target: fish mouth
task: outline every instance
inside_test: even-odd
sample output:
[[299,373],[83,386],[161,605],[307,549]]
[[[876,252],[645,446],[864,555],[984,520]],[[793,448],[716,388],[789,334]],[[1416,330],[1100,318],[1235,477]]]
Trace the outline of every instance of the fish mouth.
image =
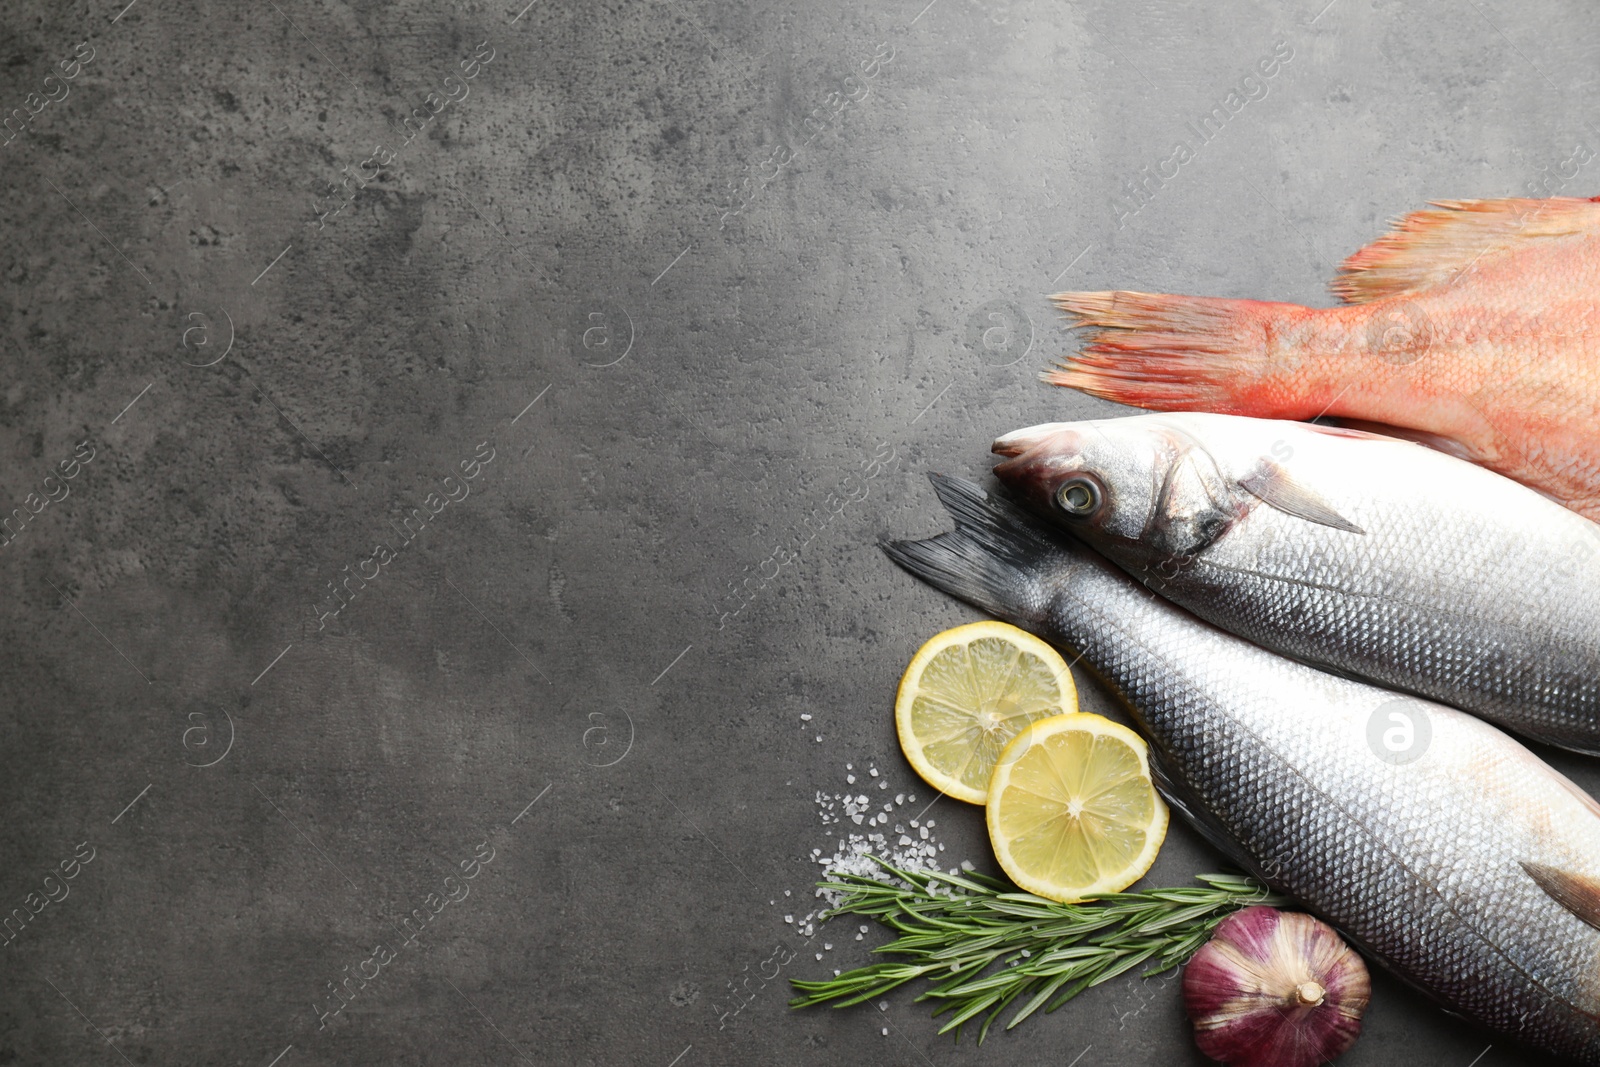
[[1066,423],[1048,423],[1020,429],[1004,435],[996,439],[991,446],[991,451],[995,454],[1014,457],[1023,455],[1044,441],[1064,431],[1072,428],[1074,424]]
[[1079,428],[1072,423],[1052,423],[1019,430],[997,439],[992,446],[993,452],[1010,458],[996,465],[993,473],[1004,484],[1036,506],[1046,503],[1057,485],[1068,472],[1081,468],[1082,462]]

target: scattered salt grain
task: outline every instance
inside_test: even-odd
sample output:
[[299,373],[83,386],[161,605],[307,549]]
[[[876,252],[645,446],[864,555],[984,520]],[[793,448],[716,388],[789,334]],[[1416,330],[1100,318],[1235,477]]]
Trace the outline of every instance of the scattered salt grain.
[[823,945],[825,951],[831,951],[832,947],[833,947],[831,943],[825,942],[824,947]]
[[800,714],[801,721],[810,721],[812,718],[811,714],[807,713]]
[[821,961],[823,958],[823,954],[819,952],[815,954],[816,961]]
[[789,914],[784,916],[784,922],[787,924],[793,924],[793,914]]
[[[835,879],[846,874],[881,879],[887,875],[877,861],[882,860],[899,869],[940,871],[936,860],[943,847],[912,820],[917,836],[908,835],[904,825],[894,825],[892,835],[889,829],[896,805],[915,800],[915,794],[887,794],[880,803],[881,810],[874,810],[866,794],[828,794],[818,790],[814,798],[823,825],[842,824],[847,816],[857,830],[849,831],[834,839],[835,850],[831,856],[823,849],[813,849],[811,854],[824,876]],[[792,923],[798,935],[809,937],[815,932],[814,913]],[[817,888],[812,892],[830,908],[841,902],[840,891]],[[876,767],[866,767],[865,771],[878,780],[879,789],[888,790],[888,780]],[[862,941],[869,926],[863,924],[853,940]],[[849,785],[855,785],[855,774],[847,775]]]
[[855,775],[851,774],[847,776],[847,784],[854,784],[856,780]]
[[784,892],[784,896],[788,897],[792,895],[791,891],[786,889]]

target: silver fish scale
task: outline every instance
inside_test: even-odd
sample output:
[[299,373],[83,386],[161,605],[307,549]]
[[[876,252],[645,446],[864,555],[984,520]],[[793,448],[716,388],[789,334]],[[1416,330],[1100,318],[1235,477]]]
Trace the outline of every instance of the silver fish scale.
[[1172,415],[1230,479],[1245,477],[1277,437],[1292,441],[1295,455],[1282,468],[1365,531],[1346,532],[1257,504],[1216,541],[1186,559],[1139,558],[1139,547],[1095,542],[1146,584],[1219,626],[1284,654],[1461,707],[1539,740],[1583,751],[1600,752],[1600,527],[1502,477],[1408,442],[1333,438],[1312,428],[1220,416]]
[[[1521,860],[1600,878],[1600,813],[1554,772],[1506,734],[1459,711],[1326,674],[1236,639],[1156,598],[1107,565],[1062,557],[1049,564],[1016,620],[1082,655],[1132,705],[1180,802],[1207,813],[1262,877],[1338,927],[1374,958],[1464,1016],[1581,1063],[1600,1064],[1600,933],[1554,902],[1523,870]],[[1368,741],[1373,712],[1396,700],[1427,716],[1431,737],[1419,759],[1398,765]]]

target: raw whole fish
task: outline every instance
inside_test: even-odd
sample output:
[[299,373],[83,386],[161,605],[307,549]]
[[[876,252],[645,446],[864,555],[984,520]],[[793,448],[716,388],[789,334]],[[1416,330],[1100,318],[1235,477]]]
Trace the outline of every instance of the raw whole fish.
[[1600,754],[1600,526],[1491,471],[1410,442],[1311,424],[1198,413],[1171,413],[1039,426],[1010,433],[993,444],[996,452],[1013,457],[996,468],[997,476],[1048,521],[1091,545],[1154,590],[1234,634],[1286,655],[1460,707],[1539,741]]
[[1097,329],[1086,348],[1045,379],[1136,406],[1166,410],[1200,410],[1272,418],[1307,419],[1325,415],[1387,425],[1530,485],[1593,520],[1600,517],[1600,201],[1574,198],[1441,201],[1402,220],[1391,233],[1346,259],[1332,288],[1347,304],[1322,310],[1293,304],[1125,292],[1068,292],[1053,298],[1082,325]]
[[[1583,1064],[1600,1064],[1600,862],[1600,807],[1507,734],[1463,712],[1318,671],[1220,631],[1145,589],[1107,561],[963,482],[936,478],[938,494],[957,521],[955,533],[884,546],[893,560],[924,581],[1079,654],[1128,705],[1150,745],[1159,785],[1171,803],[1225,853],[1341,930],[1357,947],[1449,1008],[1492,1029]],[[1401,756],[1372,741],[1373,722],[1408,715],[1427,739]]]

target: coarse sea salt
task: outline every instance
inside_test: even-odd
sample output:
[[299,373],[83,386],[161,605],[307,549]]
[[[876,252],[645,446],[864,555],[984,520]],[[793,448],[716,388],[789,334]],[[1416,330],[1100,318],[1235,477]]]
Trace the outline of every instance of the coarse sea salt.
[[[918,837],[907,834],[903,825],[896,825],[889,834],[890,814],[897,805],[915,801],[915,794],[896,793],[885,798],[879,811],[872,811],[869,797],[863,793],[834,793],[818,790],[814,793],[819,817],[824,826],[840,824],[847,818],[852,826],[861,828],[834,839],[831,855],[826,848],[811,849],[811,858],[822,870],[822,880],[836,880],[844,874],[883,878],[886,873],[873,857],[905,870],[943,870],[937,859],[943,844],[932,839],[926,828],[913,821]],[[815,893],[829,909],[843,900],[841,891],[818,888]],[[815,930],[811,914],[794,923],[797,933],[806,935]],[[878,779],[879,789],[888,790],[889,780],[877,767],[868,767],[868,775]],[[853,939],[861,941],[870,927],[863,923]],[[846,774],[846,786],[855,785],[856,774]],[[846,764],[846,771],[853,771],[853,764]]]

